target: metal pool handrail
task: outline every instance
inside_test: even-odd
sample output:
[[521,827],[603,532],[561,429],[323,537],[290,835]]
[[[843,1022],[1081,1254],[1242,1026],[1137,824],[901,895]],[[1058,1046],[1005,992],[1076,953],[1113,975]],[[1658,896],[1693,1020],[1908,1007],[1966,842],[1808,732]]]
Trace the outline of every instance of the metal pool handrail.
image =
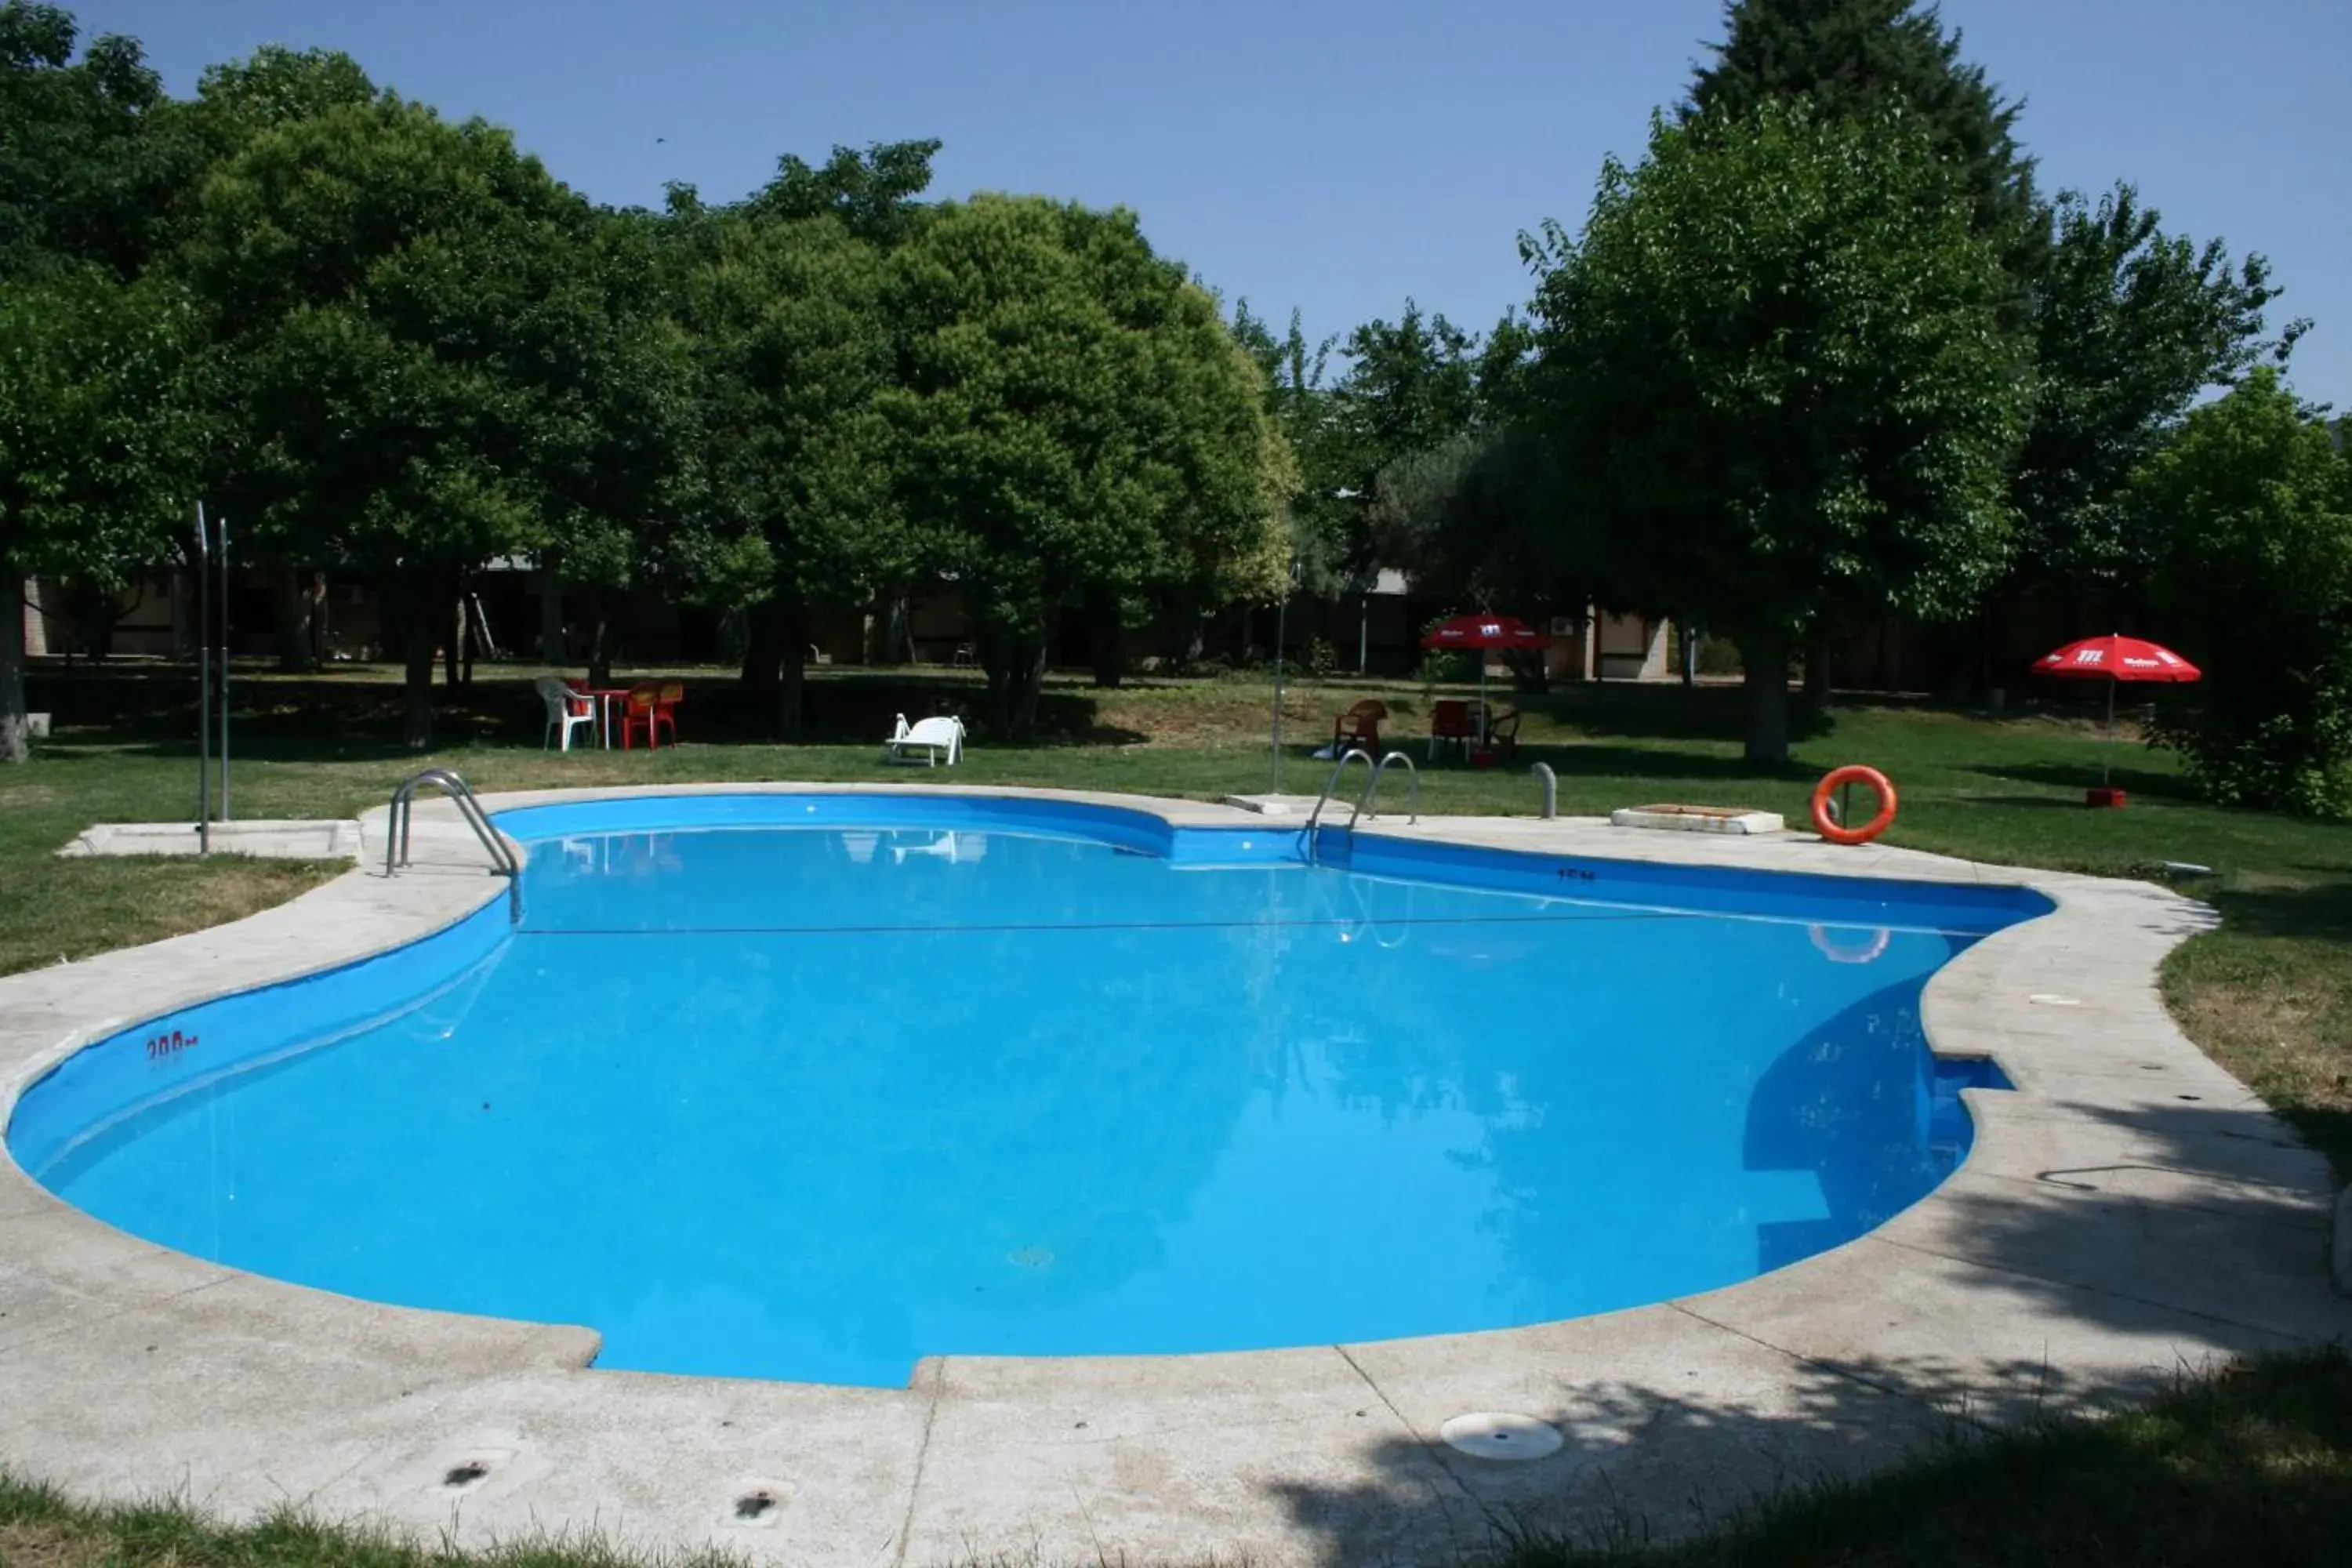
[[509,879],[511,920],[519,924],[522,917],[521,867],[510,847],[491,826],[473,792],[460,775],[443,767],[422,770],[401,782],[393,794],[387,828],[385,876],[410,863],[415,793],[428,784],[440,789],[453,803],[490,857],[494,870]]
[[1316,832],[1319,816],[1337,788],[1340,778],[1350,761],[1360,757],[1377,776],[1377,766],[1370,753],[1360,747],[1350,747],[1340,754],[1309,816],[1305,830],[1306,847],[1309,862],[1315,859]]
[[1382,775],[1391,763],[1402,763],[1407,768],[1410,784],[1409,805],[1409,822],[1417,825],[1419,787],[1417,769],[1408,755],[1401,750],[1394,750],[1383,756],[1373,769],[1363,792],[1356,803],[1348,826],[1352,833],[1358,820],[1373,802]]

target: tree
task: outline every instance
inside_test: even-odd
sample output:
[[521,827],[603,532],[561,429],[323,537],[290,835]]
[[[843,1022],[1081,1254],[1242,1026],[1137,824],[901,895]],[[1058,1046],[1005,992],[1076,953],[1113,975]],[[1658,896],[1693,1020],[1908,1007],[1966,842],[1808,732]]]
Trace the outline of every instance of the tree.
[[2263,309],[2279,296],[2263,257],[2254,254],[2234,267],[2219,239],[2201,246],[2162,231],[2158,211],[2141,205],[2132,186],[2121,184],[2094,205],[2075,193],[2062,193],[2053,209],[2052,242],[2034,278],[2032,326],[2038,384],[2033,422],[2018,462],[2013,489],[2022,527],[2017,563],[2021,583],[2069,595],[2138,596],[2152,562],[2138,542],[2147,536],[2125,526],[2125,488],[2205,388],[2233,383],[2264,357],[2283,362],[2302,328],[2297,322],[2274,338],[2266,335]]
[[2003,99],[1981,68],[1962,59],[1960,33],[1945,31],[1936,6],[1911,0],[1730,0],[1725,10],[1726,41],[1711,47],[1714,61],[1696,73],[1685,118],[1745,118],[1768,102],[1807,99],[1820,116],[1875,121],[1896,110],[1926,138],[1937,160],[1951,167],[1972,208],[1976,231],[1995,240],[2012,272],[2021,276],[2032,268],[2046,237],[2033,184],[2033,164],[2014,136],[2021,104]]
[[1535,334],[1515,313],[1507,313],[1475,352],[1471,423],[1436,445],[1391,461],[1377,477],[1370,516],[1372,544],[1381,563],[1411,573],[1416,589],[1461,603],[1538,614],[1583,614],[1594,586],[1559,522],[1559,480],[1548,447],[1529,426]]
[[698,358],[699,440],[707,560],[724,563],[705,586],[710,596],[755,618],[754,654],[745,666],[752,695],[773,702],[775,734],[789,742],[800,740],[809,610],[859,603],[877,582],[911,575],[915,552],[895,508],[887,427],[876,399],[892,383],[894,346],[884,308],[885,254],[829,211],[787,219],[753,207],[715,216],[698,238],[698,261],[686,283],[684,311]]
[[2158,737],[2182,752],[2200,786],[2220,802],[2333,816],[2352,815],[2352,467],[2326,426],[2297,400],[2273,367],[2260,367],[2229,395],[2189,415],[2175,438],[2142,466],[2127,494],[2132,522],[2157,539],[2155,600],[2163,626],[2203,671],[2190,714],[2162,722]]
[[0,282],[0,761],[23,761],[27,752],[24,676],[25,583],[32,574],[70,574],[109,588],[120,586],[131,571],[163,557],[186,512],[194,464],[194,424],[184,373],[194,327],[194,313],[177,289],[159,279],[122,285],[100,267],[87,265],[35,279]]
[[1129,213],[1100,213],[1040,199],[985,196],[940,206],[894,259],[893,318],[900,324],[900,383],[886,399],[900,445],[901,499],[912,524],[940,542],[938,562],[956,577],[976,626],[996,732],[1021,740],[1033,733],[1049,630],[1056,616],[1106,592],[1123,600],[1236,553],[1232,542],[1261,537],[1274,510],[1263,396],[1256,373],[1220,321],[1214,301],[1148,247]]
[[405,646],[408,743],[430,743],[432,664],[464,574],[491,558],[543,545],[552,487],[577,463],[600,371],[606,305],[589,257],[591,209],[484,121],[448,125],[428,110],[388,97],[286,122],[257,134],[208,178],[188,260],[224,357],[220,384],[237,389],[231,417],[245,437],[236,490],[225,497],[263,548],[364,570],[385,588]]
[[1787,668],[1792,646],[1817,622],[1902,612],[1937,617],[1964,613],[2003,563],[2010,525],[2005,469],[2023,426],[2023,350],[2001,327],[2002,273],[1991,245],[1974,232],[1967,199],[1929,138],[1898,115],[1864,124],[1774,102],[1738,121],[1654,125],[1647,160],[1634,170],[1609,162],[1584,233],[1572,242],[1556,225],[1525,243],[1539,271],[1540,362],[1533,373],[1537,419],[1566,478],[1579,547],[1635,607],[1682,612],[1736,638],[1748,658],[1749,760],[1775,765],[1787,757]]
[[790,153],[780,158],[777,176],[741,204],[747,216],[794,220],[830,215],[856,238],[887,247],[903,242],[919,226],[925,208],[918,199],[932,182],[931,162],[942,144],[935,139],[872,143],[863,152],[836,145],[825,164],[818,168]]
[[[579,259],[587,275],[571,352],[582,373],[568,380],[538,454],[546,491],[544,525],[536,563],[567,585],[585,588],[591,604],[589,660],[592,685],[609,685],[612,653],[607,596],[643,583],[667,580],[673,592],[691,593],[699,582],[688,540],[704,492],[695,342],[678,317],[667,226],[660,216],[639,210],[598,209]],[[541,657],[560,661],[565,651],[547,648]]]
[[[383,95],[354,59],[340,52],[265,45],[247,58],[205,68],[194,99],[164,104],[161,113],[188,161],[187,178],[173,195],[172,208],[158,220],[163,247],[159,264],[173,268],[201,223],[201,198],[207,172],[231,160],[254,139],[279,126],[349,105],[368,105]],[[316,619],[323,605],[306,586],[319,569],[330,564],[274,550],[264,534],[265,553],[245,553],[241,559],[271,580],[277,621],[279,668],[297,672],[313,668],[319,645]],[[203,493],[216,497],[237,494],[251,457],[249,432],[234,416],[240,396],[236,387],[217,381],[205,391],[203,405],[223,416],[212,419],[205,445],[205,467],[200,479]]]
[[1441,315],[1427,317],[1410,300],[1398,322],[1376,320],[1355,328],[1342,345],[1349,367],[1331,391],[1322,448],[1322,476],[1337,481],[1324,514],[1336,525],[1332,544],[1349,574],[1362,574],[1375,564],[1372,514],[1381,494],[1381,475],[1399,460],[1436,448],[1469,427],[1479,414],[1479,342]]
[[168,133],[168,102],[160,79],[145,64],[137,42],[119,36],[100,36],[75,60],[76,25],[69,13],[52,5],[9,0],[0,5],[0,278],[87,261],[103,266],[126,281],[142,271],[159,247],[168,211],[194,168],[195,150],[185,139]]

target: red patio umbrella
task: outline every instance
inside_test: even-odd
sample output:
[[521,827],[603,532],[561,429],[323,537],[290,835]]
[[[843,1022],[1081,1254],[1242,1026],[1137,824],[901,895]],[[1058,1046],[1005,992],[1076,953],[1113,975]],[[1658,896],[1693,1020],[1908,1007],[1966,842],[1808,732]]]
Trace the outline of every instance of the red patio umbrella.
[[2063,679],[2098,679],[2108,682],[2101,790],[2111,797],[2105,804],[2121,804],[2109,788],[2116,687],[2124,682],[2190,683],[2201,679],[2201,671],[2179,655],[2153,642],[2113,634],[2071,643],[2044,656],[2033,665],[2034,672]]
[[[1429,630],[1421,640],[1424,647],[1437,649],[1487,650],[1499,649],[1536,649],[1549,647],[1552,639],[1515,616],[1481,613],[1455,616]],[[1486,660],[1478,660],[1480,712],[1486,712]]]

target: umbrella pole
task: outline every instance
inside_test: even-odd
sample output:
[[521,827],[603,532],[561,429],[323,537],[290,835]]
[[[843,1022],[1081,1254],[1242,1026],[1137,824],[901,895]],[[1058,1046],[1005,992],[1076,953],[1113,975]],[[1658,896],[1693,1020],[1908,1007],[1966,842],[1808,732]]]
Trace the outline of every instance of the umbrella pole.
[[2102,788],[2111,785],[2111,767],[2116,695],[2118,680],[2111,676],[2109,687],[2102,758]]

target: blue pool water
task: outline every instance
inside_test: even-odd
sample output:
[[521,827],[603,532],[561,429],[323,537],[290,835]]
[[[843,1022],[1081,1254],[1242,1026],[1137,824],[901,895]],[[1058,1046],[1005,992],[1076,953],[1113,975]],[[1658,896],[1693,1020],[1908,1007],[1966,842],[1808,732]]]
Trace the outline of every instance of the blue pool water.
[[605,1366],[890,1385],[927,1353],[1179,1352],[1341,1342],[1522,1324],[1649,1302],[1739,1280],[1855,1237],[1927,1194],[1967,1150],[1960,1085],[1994,1082],[1983,1064],[1937,1062],[1916,1023],[1921,983],[1970,941],[2048,906],[2025,891],[1782,878],[1328,839],[1348,868],[1303,865],[1295,833],[1171,832],[1155,818],[1046,802],[940,797],[709,796],[582,803],[505,813],[500,826],[531,846],[519,929],[501,900],[427,942],[324,976],[193,1007],[82,1051],[26,1095],[7,1131],[12,1154],[61,1196],[131,1232],[222,1263],[365,1299],[596,1328]]

